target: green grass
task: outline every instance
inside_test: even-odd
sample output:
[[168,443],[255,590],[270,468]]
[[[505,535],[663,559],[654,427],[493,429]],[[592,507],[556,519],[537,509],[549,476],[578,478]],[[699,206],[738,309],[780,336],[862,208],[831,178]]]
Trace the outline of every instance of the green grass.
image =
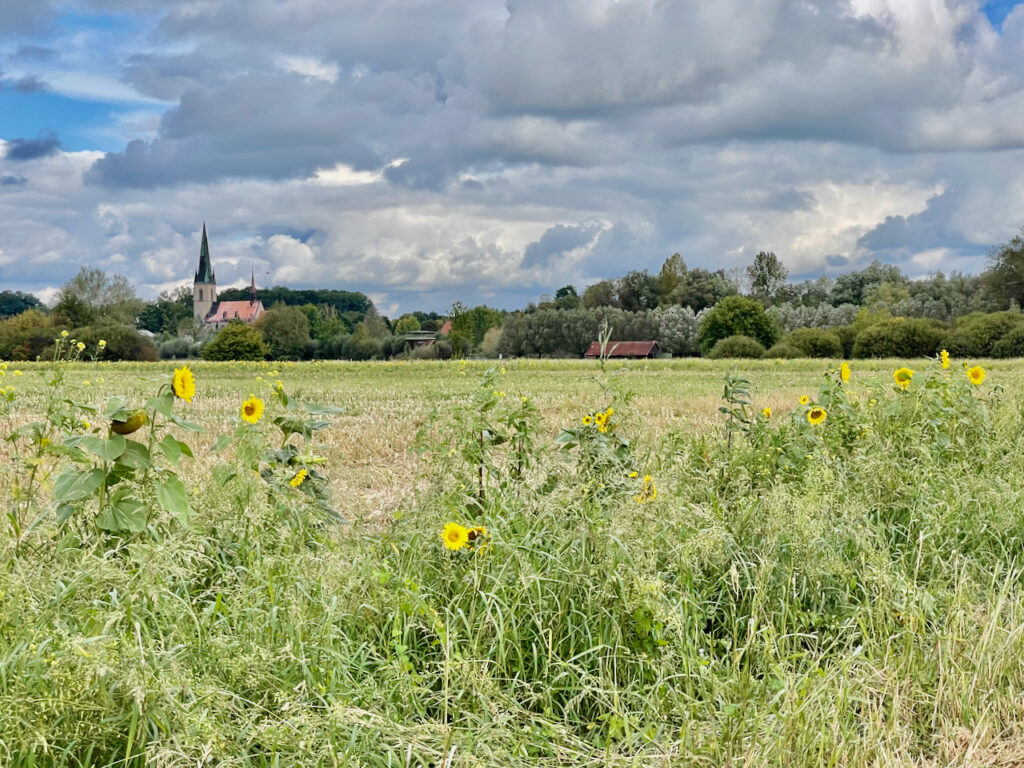
[[[0,532],[0,765],[18,766],[754,766],[1011,765],[1023,763],[1024,625],[1024,440],[1020,361],[988,361],[986,383],[971,389],[956,361],[947,375],[923,360],[907,393],[891,388],[896,361],[856,361],[853,382],[840,389],[821,361],[743,362],[756,414],[769,404],[774,416],[725,440],[722,389],[736,363],[685,360],[611,364],[605,377],[594,362],[511,361],[482,389],[483,363],[233,365],[197,363],[197,399],[175,408],[207,431],[178,434],[196,454],[180,468],[195,512],[185,524],[156,509],[145,532],[124,537],[97,530],[85,511],[62,527],[54,517],[51,479],[30,500],[36,526]],[[336,507],[349,522],[333,525],[243,470],[237,453],[209,451],[218,434],[233,432],[242,398],[267,392],[277,378],[292,396],[345,409],[316,439]],[[98,407],[113,393],[139,404],[156,389],[150,379],[174,366],[75,364],[67,374],[69,395]],[[36,365],[0,381],[17,387],[8,428],[38,417],[48,390]],[[491,537],[484,552],[445,552],[438,533],[448,521],[486,525]],[[563,427],[578,431],[583,414],[615,405],[613,439],[590,430],[568,451],[553,441]],[[483,499],[477,458],[482,426],[526,440],[527,461],[520,473],[510,442],[486,446]],[[829,410],[824,426],[811,428],[796,400],[805,393]],[[537,426],[506,427],[523,397],[537,410]],[[6,460],[0,495],[13,510],[12,472],[25,472]],[[647,472],[658,486],[653,503],[634,500]]]

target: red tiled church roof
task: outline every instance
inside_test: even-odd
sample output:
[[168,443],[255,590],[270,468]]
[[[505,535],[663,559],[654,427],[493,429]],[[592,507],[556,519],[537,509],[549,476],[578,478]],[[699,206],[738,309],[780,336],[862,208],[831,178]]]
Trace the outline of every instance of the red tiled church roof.
[[258,301],[254,303],[247,300],[238,300],[236,301],[222,301],[217,304],[208,317],[208,321],[223,322],[238,319],[244,322],[253,322],[259,314],[263,304]]

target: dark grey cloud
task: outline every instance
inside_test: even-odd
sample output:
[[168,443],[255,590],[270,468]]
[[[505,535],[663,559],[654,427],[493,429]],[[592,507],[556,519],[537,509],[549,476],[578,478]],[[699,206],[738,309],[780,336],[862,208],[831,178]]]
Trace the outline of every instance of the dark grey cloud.
[[527,269],[538,267],[548,267],[554,259],[591,242],[602,227],[595,224],[584,224],[576,226],[557,225],[547,230],[540,239],[526,246],[520,268]]
[[32,74],[27,74],[15,80],[10,81],[10,87],[22,93],[27,94],[49,91],[49,85],[42,79],[36,75]]
[[43,132],[36,138],[16,138],[7,142],[4,158],[11,161],[26,161],[45,157],[56,154],[61,149],[61,142],[57,134],[52,132]]
[[13,55],[14,59],[18,60],[42,62],[47,62],[55,60],[58,56],[58,51],[53,48],[32,44],[23,44],[18,46]]
[[0,186],[21,186],[26,184],[28,180],[24,177],[15,175],[8,174],[4,175],[0,175]]

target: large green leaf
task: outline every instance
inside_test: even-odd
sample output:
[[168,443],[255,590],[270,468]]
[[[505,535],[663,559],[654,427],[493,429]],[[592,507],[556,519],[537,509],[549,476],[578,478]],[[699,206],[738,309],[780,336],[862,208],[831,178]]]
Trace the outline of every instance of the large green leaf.
[[183,523],[191,512],[185,487],[181,480],[175,476],[171,475],[157,485],[156,493],[159,503],[170,513]]
[[107,440],[94,435],[87,435],[81,438],[79,445],[82,449],[97,456],[107,461],[114,461],[124,453],[126,445],[126,440],[123,436],[116,434],[111,434]]
[[172,416],[172,411],[174,399],[173,393],[169,392],[159,396],[149,398],[145,404],[146,410],[153,410],[169,418]]
[[117,461],[117,464],[131,469],[142,470],[149,469],[152,465],[150,454],[146,445],[130,439],[126,441],[126,446],[124,451]]
[[173,465],[177,466],[181,456],[185,455],[191,458],[193,455],[191,448],[185,443],[168,434],[157,444],[165,456]]
[[68,467],[57,479],[54,490],[54,500],[58,502],[66,502],[88,497],[96,491],[102,483],[104,476],[103,469],[95,468],[87,470],[81,470]]
[[145,505],[136,499],[126,496],[119,496],[111,500],[100,513],[96,519],[97,526],[102,529],[114,532],[121,532],[125,531],[138,532],[145,530],[147,522],[147,517]]

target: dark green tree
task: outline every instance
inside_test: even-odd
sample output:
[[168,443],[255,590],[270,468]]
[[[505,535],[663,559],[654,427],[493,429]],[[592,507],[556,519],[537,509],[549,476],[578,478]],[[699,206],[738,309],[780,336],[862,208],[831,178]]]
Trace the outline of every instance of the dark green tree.
[[201,353],[203,358],[209,360],[264,360],[269,353],[269,349],[259,331],[254,327],[238,321],[230,323],[221,330],[214,339],[204,346]]
[[311,344],[309,319],[302,308],[280,304],[273,307],[258,318],[254,326],[262,335],[274,360],[302,360]]
[[753,263],[746,268],[751,281],[751,291],[753,296],[759,299],[765,304],[770,304],[774,302],[785,284],[788,277],[788,270],[774,252],[759,251],[756,255]]
[[1022,232],[997,248],[989,256],[989,265],[983,276],[987,287],[1002,300],[1004,306],[1008,306],[1011,301],[1016,301],[1019,305],[1024,304],[1024,228]]
[[703,355],[707,355],[718,341],[735,335],[743,335],[754,339],[766,348],[770,348],[779,338],[779,330],[773,318],[766,313],[764,307],[759,301],[737,295],[725,298],[703,317],[698,332],[698,342]]
[[0,291],[0,319],[12,317],[30,309],[43,310],[44,306],[40,300],[33,295],[19,291],[4,290],[6,291]]

